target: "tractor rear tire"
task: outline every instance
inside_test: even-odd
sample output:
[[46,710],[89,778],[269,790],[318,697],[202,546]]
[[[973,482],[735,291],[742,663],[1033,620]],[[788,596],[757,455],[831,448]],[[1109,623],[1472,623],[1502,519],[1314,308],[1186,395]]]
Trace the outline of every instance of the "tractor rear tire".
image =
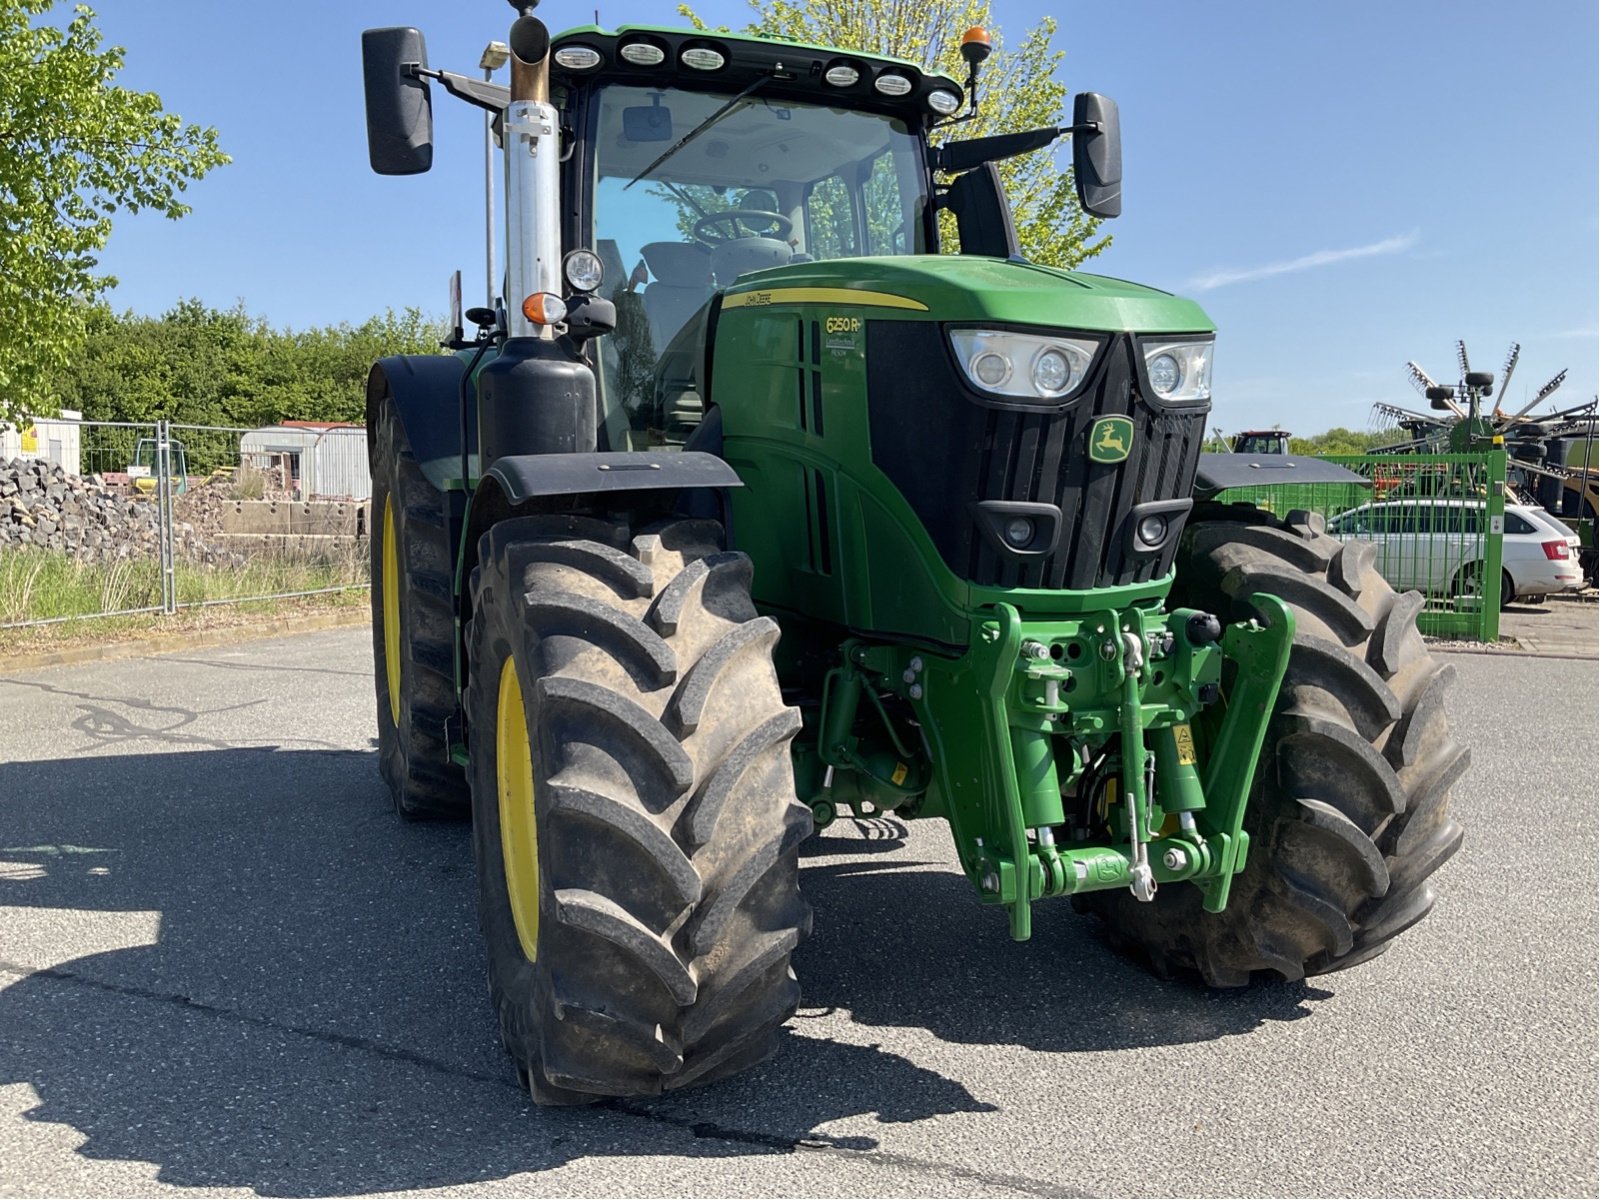
[[757,615],[749,597],[750,559],[722,551],[722,527],[710,521],[672,521],[641,530],[582,517],[550,516],[502,520],[482,537],[473,581],[467,702],[476,857],[490,991],[503,1041],[535,1102],[574,1105],[609,1097],[650,1095],[711,1081],[767,1059],[800,998],[790,954],[810,929],[811,914],[798,889],[798,844],[811,831],[811,812],[796,799],[789,745],[801,717],[783,702],[772,660],[777,624]]
[[1339,541],[1325,534],[1320,516],[1297,511],[1280,521],[1247,506],[1207,506],[1186,534],[1187,563],[1182,557],[1173,602],[1210,611],[1231,622],[1255,616],[1247,601],[1254,591],[1277,595],[1293,608],[1297,630],[1244,821],[1250,840],[1245,870],[1235,878],[1225,912],[1205,913],[1197,887],[1166,884],[1151,903],[1139,903],[1124,891],[1078,896],[1079,908],[1100,915],[1114,944],[1142,956],[1161,974],[1195,971],[1211,986],[1240,986],[1273,974],[1289,981],[1349,967],[1381,954],[1395,937],[1428,914],[1435,900],[1429,877],[1461,846],[1462,830],[1448,814],[1449,789],[1468,763],[1468,750],[1453,739],[1443,702],[1455,670],[1430,656],[1415,626],[1422,595],[1394,592],[1376,571],[1371,544]]
[[455,708],[453,652],[454,626],[451,564],[443,495],[427,480],[408,444],[405,431],[386,394],[379,405],[370,457],[372,481],[371,598],[380,773],[389,788],[395,812],[407,819],[464,817],[469,811],[469,796],[464,771],[451,761],[445,721]]

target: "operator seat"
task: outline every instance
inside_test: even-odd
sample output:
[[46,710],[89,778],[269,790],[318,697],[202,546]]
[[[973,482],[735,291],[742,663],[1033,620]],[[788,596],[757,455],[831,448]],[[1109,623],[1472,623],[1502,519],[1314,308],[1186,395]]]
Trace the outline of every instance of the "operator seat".
[[653,242],[641,246],[641,253],[655,280],[644,288],[643,300],[654,352],[659,355],[683,326],[712,294],[711,250],[699,243]]

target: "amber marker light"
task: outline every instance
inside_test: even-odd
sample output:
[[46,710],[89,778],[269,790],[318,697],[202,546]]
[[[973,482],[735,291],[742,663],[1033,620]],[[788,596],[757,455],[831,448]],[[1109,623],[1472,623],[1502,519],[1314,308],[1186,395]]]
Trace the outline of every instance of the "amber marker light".
[[554,325],[565,319],[567,313],[566,305],[558,296],[548,293],[536,293],[527,297],[522,304],[522,314],[535,325],[547,326]]

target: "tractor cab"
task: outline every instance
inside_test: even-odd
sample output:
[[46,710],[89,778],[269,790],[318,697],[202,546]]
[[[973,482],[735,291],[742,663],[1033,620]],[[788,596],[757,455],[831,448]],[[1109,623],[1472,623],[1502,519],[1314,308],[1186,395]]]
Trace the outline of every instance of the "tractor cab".
[[[719,296],[745,277],[797,265],[938,253],[940,207],[956,212],[963,251],[1016,256],[1015,236],[990,161],[1045,144],[1064,131],[1043,131],[1026,145],[995,144],[950,163],[957,185],[941,187],[936,174],[944,162],[928,140],[933,128],[957,121],[970,96],[954,81],[898,59],[812,46],[634,25],[609,31],[591,25],[555,37],[550,58],[552,97],[575,151],[567,161],[562,192],[576,197],[566,244],[591,248],[603,272],[599,295],[616,306],[616,329],[596,350],[602,450],[680,448],[705,412],[706,330]],[[974,72],[987,53],[987,34],[974,30],[964,50]],[[1116,138],[1114,107],[1096,97],[1105,135]]]
[[[905,97],[869,91],[870,64],[829,63],[819,55],[782,81],[758,73],[717,81],[735,95],[625,76],[576,82],[568,105],[588,132],[572,167],[591,191],[592,228],[581,231],[582,244],[593,245],[605,272],[600,294],[617,306],[617,330],[599,346],[603,441],[610,450],[680,445],[698,422],[703,406],[697,377],[713,298],[752,273],[836,259],[928,253],[937,243],[933,191],[926,159],[927,96],[936,91],[945,106],[960,103],[954,83],[937,79],[938,89],[912,82]],[[602,37],[593,32],[558,41],[554,62],[575,45],[603,52],[652,44],[626,32]],[[909,66],[877,64],[892,80],[911,80]],[[707,81],[691,77],[680,82],[704,88]]]
[[1233,453],[1249,455],[1288,455],[1291,436],[1289,432],[1277,429],[1244,431],[1234,436],[1232,448]]
[[[146,495],[154,494],[159,486],[159,452],[157,440],[152,438],[140,438],[136,445],[132,463],[127,466],[127,474],[135,492]],[[174,440],[169,445],[169,462],[171,485],[176,493],[188,491],[188,472],[185,447],[182,442]]]

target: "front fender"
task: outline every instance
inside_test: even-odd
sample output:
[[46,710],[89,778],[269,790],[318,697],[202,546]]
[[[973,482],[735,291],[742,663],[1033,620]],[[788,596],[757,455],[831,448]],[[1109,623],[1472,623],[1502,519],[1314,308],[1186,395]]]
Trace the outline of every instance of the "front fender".
[[502,456],[493,463],[484,482],[494,481],[512,508],[538,497],[584,495],[645,490],[742,487],[742,481],[730,465],[712,454],[694,451],[641,452],[635,451]]

